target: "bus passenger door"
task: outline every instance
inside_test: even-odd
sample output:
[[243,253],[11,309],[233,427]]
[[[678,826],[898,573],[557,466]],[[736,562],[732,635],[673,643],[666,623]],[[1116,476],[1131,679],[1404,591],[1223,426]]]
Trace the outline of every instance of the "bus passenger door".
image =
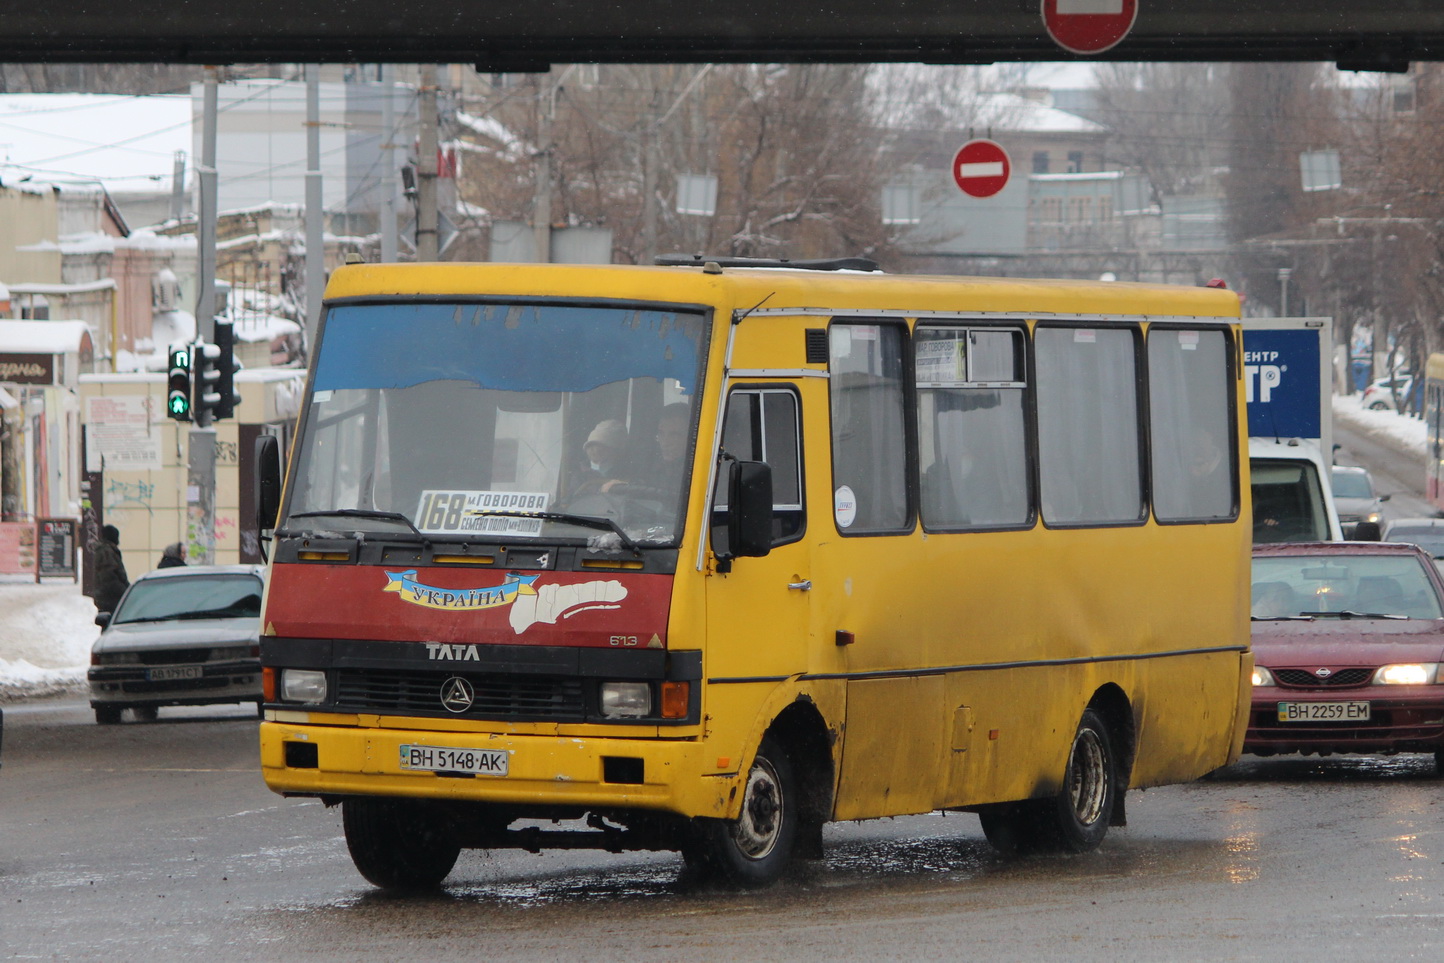
[[721,447],[726,455],[740,460],[765,462],[771,469],[773,497],[772,544],[767,556],[727,559],[725,464],[718,466],[719,483],[713,502],[710,537],[717,567],[707,580],[707,712],[714,735],[740,739],[748,736],[765,701],[793,676],[806,671],[810,622],[811,559],[807,541],[801,465],[801,418],[804,393],[797,385],[735,386],[727,398]]

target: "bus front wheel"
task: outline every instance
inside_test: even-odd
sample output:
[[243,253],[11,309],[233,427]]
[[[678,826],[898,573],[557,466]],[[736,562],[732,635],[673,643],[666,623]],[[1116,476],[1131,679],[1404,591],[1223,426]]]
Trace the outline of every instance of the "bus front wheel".
[[344,832],[349,852],[358,871],[370,882],[383,889],[398,891],[422,891],[436,888],[454,867],[461,848],[453,829],[441,814],[431,814],[424,806],[401,800],[367,797],[344,799],[342,806]]
[[683,853],[687,861],[705,873],[737,886],[756,887],[771,884],[782,875],[792,855],[798,828],[798,789],[791,760],[783,746],[772,736],[763,739],[748,774],[739,816],[736,820],[701,818],[695,820],[695,837]]

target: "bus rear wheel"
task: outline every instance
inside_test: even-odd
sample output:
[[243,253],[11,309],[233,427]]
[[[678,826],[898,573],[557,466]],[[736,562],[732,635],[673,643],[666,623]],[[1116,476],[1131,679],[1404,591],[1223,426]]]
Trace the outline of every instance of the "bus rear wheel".
[[1106,835],[1117,792],[1117,762],[1108,728],[1099,713],[1089,708],[1083,714],[1071,745],[1062,788],[1054,797],[990,806],[979,814],[986,838],[995,848],[1008,855],[1042,852],[1082,853],[1096,849]]
[[748,774],[739,816],[736,820],[701,818],[695,820],[695,837],[683,853],[689,863],[707,875],[729,884],[744,887],[761,887],[775,882],[785,870],[794,850],[799,820],[798,789],[793,767],[786,751],[775,738],[768,736],[763,739]]
[[454,867],[461,848],[454,831],[444,815],[431,813],[425,806],[408,801],[369,797],[345,799],[342,804],[344,834],[353,863],[364,878],[382,889],[405,892],[435,889]]
[[1117,762],[1108,728],[1100,715],[1091,708],[1084,713],[1074,737],[1066,770],[1063,788],[1049,803],[1045,810],[1052,847],[1058,851],[1078,853],[1090,851],[1098,847],[1106,835],[1117,792]]

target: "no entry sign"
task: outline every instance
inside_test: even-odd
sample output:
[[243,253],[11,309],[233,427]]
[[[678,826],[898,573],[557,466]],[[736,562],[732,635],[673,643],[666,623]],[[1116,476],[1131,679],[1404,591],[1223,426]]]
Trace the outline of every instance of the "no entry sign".
[[1119,43],[1131,30],[1137,14],[1138,0],[1041,0],[1042,19],[1050,36],[1062,48],[1076,54],[1096,54],[1107,50]]
[[1007,153],[998,143],[987,139],[974,139],[964,144],[955,155],[952,166],[953,177],[959,188],[968,195],[977,198],[991,197],[1001,191],[1007,184],[1011,168]]

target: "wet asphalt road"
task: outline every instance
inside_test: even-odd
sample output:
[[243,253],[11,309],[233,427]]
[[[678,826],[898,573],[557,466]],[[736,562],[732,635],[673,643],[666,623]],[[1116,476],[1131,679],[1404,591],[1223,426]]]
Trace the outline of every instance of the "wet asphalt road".
[[[669,854],[465,853],[440,896],[405,898],[382,896],[356,874],[345,851],[338,811],[270,795],[259,778],[254,719],[248,709],[163,710],[159,723],[97,728],[84,701],[62,698],[8,706],[0,795],[0,955],[5,959],[138,961],[199,960],[829,960],[848,959],[1095,960],[1437,960],[1444,956],[1444,788],[1429,756],[1246,759],[1202,782],[1129,794],[1130,827],[1113,831],[1098,852],[1077,857],[1005,861],[988,848],[973,816],[939,814],[828,827],[826,855],[764,893],[727,893],[685,876],[680,859]],[[1341,463],[1370,466],[1393,517],[1427,513],[1417,493],[1423,469],[1337,428]]]
[[241,710],[163,710],[160,723],[96,727],[83,702],[64,699],[7,707],[4,769],[0,771],[0,950],[6,959],[79,960],[713,960],[717,959],[1434,960],[1444,956],[1444,789],[1429,757],[1250,760],[1199,783],[1130,794],[1130,827],[1112,831],[1099,852],[1078,857],[1006,861],[990,851],[973,816],[940,814],[829,827],[826,857],[763,893],[732,893],[684,877],[680,859],[669,854],[465,853],[442,895],[399,899],[376,893],[350,867],[336,810],[270,795],[259,779],[254,720]]

